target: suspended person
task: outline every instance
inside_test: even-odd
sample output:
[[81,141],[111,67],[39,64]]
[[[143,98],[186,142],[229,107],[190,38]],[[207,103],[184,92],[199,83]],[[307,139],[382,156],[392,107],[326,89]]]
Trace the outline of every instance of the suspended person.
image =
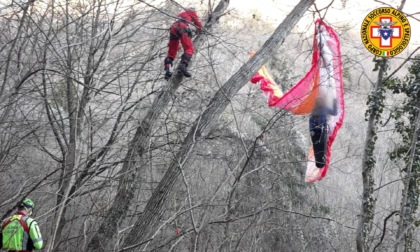
[[316,163],[316,167],[321,168],[325,167],[326,159],[326,154],[328,135],[328,128],[327,119],[328,115],[337,115],[337,103],[335,98],[333,104],[333,109],[328,108],[323,98],[318,96],[315,101],[315,105],[310,115],[309,122],[309,127],[315,158]]
[[0,237],[2,241],[2,249],[6,251],[13,252],[29,252],[34,250],[38,250],[42,249],[43,244],[43,240],[37,223],[34,219],[30,218],[33,212],[35,206],[32,200],[26,198],[18,205],[18,211],[12,216],[4,220],[1,226],[1,230]]
[[192,57],[194,53],[194,46],[191,39],[192,35],[192,31],[191,26],[193,25],[197,28],[197,32],[200,33],[202,32],[202,24],[194,8],[189,8],[182,12],[178,16],[178,20],[171,25],[170,30],[170,36],[168,46],[169,47],[167,56],[164,61],[165,67],[165,79],[168,80],[172,75],[172,64],[177,55],[180,41],[184,51],[181,57],[181,62],[178,68],[178,73],[182,74],[186,77],[191,77],[191,73],[188,72],[187,68]]

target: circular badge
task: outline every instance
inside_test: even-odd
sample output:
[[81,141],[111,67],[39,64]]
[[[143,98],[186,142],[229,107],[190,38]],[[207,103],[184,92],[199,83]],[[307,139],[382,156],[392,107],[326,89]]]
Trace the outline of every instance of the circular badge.
[[370,12],[365,18],[361,27],[361,35],[362,41],[367,50],[376,56],[385,57],[392,57],[397,55],[403,51],[408,45],[411,35],[411,28],[409,22],[403,13],[396,9],[388,7],[381,7],[383,8],[378,8]]

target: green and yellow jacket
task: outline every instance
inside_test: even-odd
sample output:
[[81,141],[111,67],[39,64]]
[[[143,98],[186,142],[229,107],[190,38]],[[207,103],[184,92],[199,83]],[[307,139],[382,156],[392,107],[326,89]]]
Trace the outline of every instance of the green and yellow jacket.
[[2,241],[2,249],[12,251],[26,251],[39,250],[43,247],[43,242],[42,238],[37,222],[33,219],[27,216],[22,212],[18,211],[12,216],[4,220],[2,224],[1,229],[0,237]]

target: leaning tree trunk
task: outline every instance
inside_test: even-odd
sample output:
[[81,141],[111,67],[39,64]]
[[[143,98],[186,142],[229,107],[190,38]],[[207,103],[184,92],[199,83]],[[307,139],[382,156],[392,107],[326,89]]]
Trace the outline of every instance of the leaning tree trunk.
[[358,252],[362,252],[369,251],[369,235],[371,231],[374,217],[375,201],[373,196],[374,178],[374,169],[376,162],[374,155],[374,151],[377,138],[377,128],[376,124],[381,112],[381,100],[383,96],[383,80],[388,62],[388,59],[382,58],[379,63],[379,69],[377,81],[374,88],[369,98],[370,100],[368,111],[369,115],[364,151],[362,161],[362,170],[363,190],[361,210],[359,217],[356,233],[356,243]]
[[[138,155],[141,157],[146,152],[152,129],[164,109],[169,103],[175,92],[179,87],[183,79],[183,76],[175,75],[167,86],[159,94],[155,99],[153,103],[138,127],[133,138],[130,143],[128,150],[125,157],[122,169],[119,172],[120,176],[117,192],[113,202],[105,217],[101,222],[100,227],[87,246],[87,251],[106,251],[113,246],[113,238],[117,232],[119,222],[123,220],[127,213],[131,202],[134,197],[135,184],[138,180],[142,169],[146,166],[142,163],[138,164],[134,157]],[[207,19],[203,29],[210,30],[214,24],[218,22],[219,18],[223,15],[229,4],[229,0],[221,0],[212,13]],[[198,35],[193,42],[195,47],[199,47],[205,40],[205,35]]]
[[279,26],[254,57],[241,67],[220,89],[211,100],[203,114],[198,117],[191,128],[174,160],[170,165],[167,171],[150,198],[142,214],[137,220],[123,244],[124,250],[134,250],[145,241],[152,239],[149,235],[157,230],[164,211],[164,206],[168,200],[170,192],[180,176],[181,170],[188,160],[190,154],[194,147],[196,141],[202,138],[206,130],[210,128],[227,106],[232,98],[248,81],[251,77],[271,56],[282,44],[289,33],[313,2],[313,0],[301,0],[292,11]]
[[[410,147],[410,155],[407,161],[407,168],[404,181],[403,197],[401,202],[400,217],[396,237],[396,242],[394,250],[396,252],[403,251],[408,252],[413,251],[412,245],[413,225],[415,220],[414,215],[418,207],[418,201],[420,190],[419,180],[420,170],[420,153],[418,133],[420,125],[420,95],[418,91],[412,108],[414,116],[412,123],[412,139]],[[400,241],[404,240],[404,242]]]

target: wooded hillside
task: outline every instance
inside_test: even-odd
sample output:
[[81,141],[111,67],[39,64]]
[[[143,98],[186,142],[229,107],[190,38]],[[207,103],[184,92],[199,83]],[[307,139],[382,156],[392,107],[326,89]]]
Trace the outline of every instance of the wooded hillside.
[[[36,204],[34,217],[39,224],[44,240],[44,251],[350,251],[420,251],[420,240],[418,210],[420,161],[419,128],[420,47],[411,46],[398,56],[386,60],[372,55],[364,48],[357,29],[343,22],[331,23],[341,40],[346,117],[332,149],[332,159],[327,177],[314,183],[304,183],[308,151],[311,145],[307,116],[296,116],[275,107],[269,107],[258,86],[248,81],[264,64],[284,91],[289,90],[308,71],[311,62],[314,21],[320,17],[328,23],[328,8],[346,8],[346,0],[334,1],[327,6],[312,0],[296,0],[276,24],[232,8],[229,0],[187,1],[140,0],[5,1],[0,4],[0,209],[2,220],[15,212],[18,203],[25,197],[31,198]],[[168,29],[177,19],[177,15],[191,4],[203,21],[204,32],[194,34],[195,53],[189,66],[192,78],[175,75],[167,82],[164,78],[164,64],[169,36]],[[404,10],[405,0],[393,7],[412,13],[420,10]],[[254,50],[256,54],[251,60],[248,53]],[[409,22],[419,22],[413,15]],[[175,59],[175,70],[181,60]]]

